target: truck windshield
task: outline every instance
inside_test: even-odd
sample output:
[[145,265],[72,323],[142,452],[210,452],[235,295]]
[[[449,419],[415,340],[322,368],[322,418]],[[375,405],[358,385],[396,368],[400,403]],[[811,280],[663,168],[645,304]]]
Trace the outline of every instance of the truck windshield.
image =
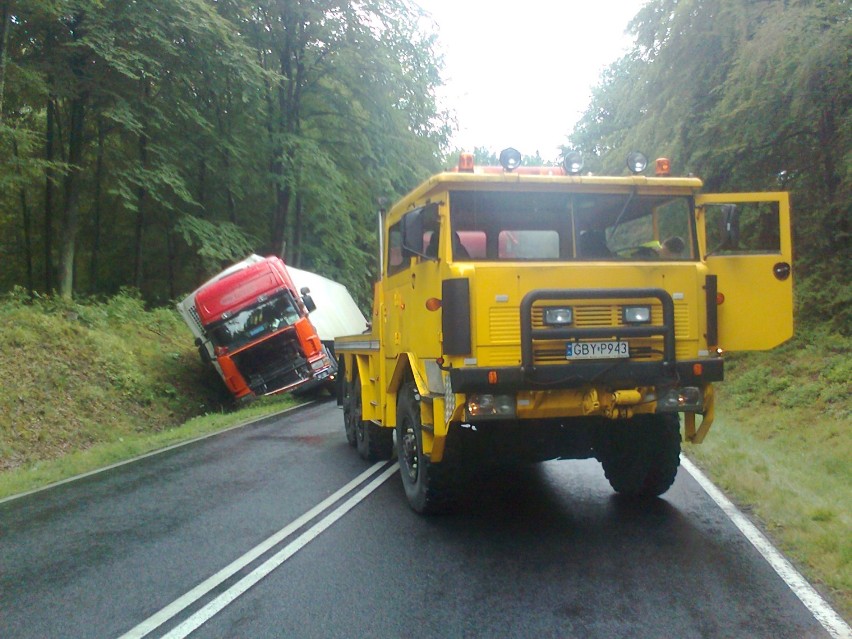
[[693,221],[693,202],[691,196],[649,195],[626,191],[619,193],[565,193],[541,192],[452,191],[450,195],[452,229],[462,244],[454,253],[455,260],[520,260],[553,261],[568,260],[621,261],[640,260],[661,261],[698,259]]
[[212,340],[215,345],[234,349],[239,348],[257,339],[273,333],[287,327],[297,321],[300,317],[295,301],[290,292],[285,290],[256,305],[243,309],[233,316],[219,322],[212,328],[211,333]]

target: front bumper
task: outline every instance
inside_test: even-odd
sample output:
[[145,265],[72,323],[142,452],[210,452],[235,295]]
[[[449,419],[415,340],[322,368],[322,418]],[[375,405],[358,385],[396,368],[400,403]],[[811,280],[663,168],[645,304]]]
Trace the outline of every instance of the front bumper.
[[[588,384],[602,384],[616,388],[643,386],[663,387],[668,386],[695,386],[723,380],[723,358],[710,358],[675,362],[668,366],[661,362],[574,362],[564,365],[550,365],[526,369],[522,367],[489,367],[453,368],[449,372],[452,389],[456,393],[486,392],[491,393],[505,393],[523,390],[555,390],[581,387]],[[700,367],[701,374],[696,374]]]
[[[622,289],[537,289],[526,294],[520,304],[520,333],[521,365],[517,367],[482,367],[450,369],[450,379],[453,390],[458,393],[484,392],[489,393],[515,392],[521,390],[551,390],[576,388],[591,384],[605,385],[613,388],[699,386],[723,380],[723,360],[719,357],[712,357],[677,361],[675,351],[675,316],[673,299],[667,291],[657,288],[626,288]],[[580,326],[544,327],[533,323],[533,307],[538,302],[551,300],[619,300],[618,304],[655,300],[661,309],[660,322],[644,325]],[[649,338],[660,340],[662,348],[658,359],[610,359],[543,362],[536,360],[536,344],[578,342],[582,340],[625,340]]]

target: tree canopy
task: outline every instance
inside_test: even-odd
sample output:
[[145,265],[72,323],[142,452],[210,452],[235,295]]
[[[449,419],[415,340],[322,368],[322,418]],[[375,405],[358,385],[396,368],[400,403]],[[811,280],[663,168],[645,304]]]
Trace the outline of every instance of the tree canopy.
[[448,118],[436,105],[434,90],[440,83],[440,62],[418,8],[407,0],[255,0],[151,0],[143,3],[112,0],[0,0],[0,254],[6,267],[0,276],[0,290],[22,284],[34,293],[111,294],[128,285],[138,288],[149,302],[163,303],[196,286],[200,278],[250,252],[282,254],[289,263],[342,281],[363,299],[368,297],[374,262],[376,197],[398,195],[435,170],[449,135]]
[[635,40],[631,50],[607,69],[585,114],[569,137],[571,147],[584,151],[586,167],[596,172],[621,172],[629,150],[642,150],[651,157],[669,157],[682,174],[690,172],[703,177],[707,191],[790,190],[794,209],[794,238],[800,317],[809,321],[829,321],[841,330],[852,331],[852,263],[850,259],[850,216],[852,212],[852,58],[852,25],[849,1],[777,0],[649,0],[628,27]]

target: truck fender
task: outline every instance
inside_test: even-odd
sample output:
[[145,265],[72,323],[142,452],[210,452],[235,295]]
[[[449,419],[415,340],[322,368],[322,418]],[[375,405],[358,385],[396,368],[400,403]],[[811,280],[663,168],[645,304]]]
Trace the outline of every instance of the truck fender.
[[[395,397],[402,385],[409,377],[413,379],[418,393],[422,396],[428,396],[429,393],[427,380],[423,376],[417,364],[418,360],[416,356],[410,352],[404,352],[399,354],[393,374],[390,379],[387,391]],[[406,374],[410,371],[410,375]]]

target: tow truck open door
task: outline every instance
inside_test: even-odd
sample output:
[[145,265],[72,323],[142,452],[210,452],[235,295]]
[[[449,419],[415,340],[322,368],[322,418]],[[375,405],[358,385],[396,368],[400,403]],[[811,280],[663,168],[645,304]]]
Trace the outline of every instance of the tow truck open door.
[[730,351],[771,349],[789,339],[793,333],[792,265],[789,201],[788,192],[764,193],[717,194],[696,196],[696,202],[699,233],[703,233],[706,261],[711,276],[716,276],[717,306],[717,339],[714,345]]

